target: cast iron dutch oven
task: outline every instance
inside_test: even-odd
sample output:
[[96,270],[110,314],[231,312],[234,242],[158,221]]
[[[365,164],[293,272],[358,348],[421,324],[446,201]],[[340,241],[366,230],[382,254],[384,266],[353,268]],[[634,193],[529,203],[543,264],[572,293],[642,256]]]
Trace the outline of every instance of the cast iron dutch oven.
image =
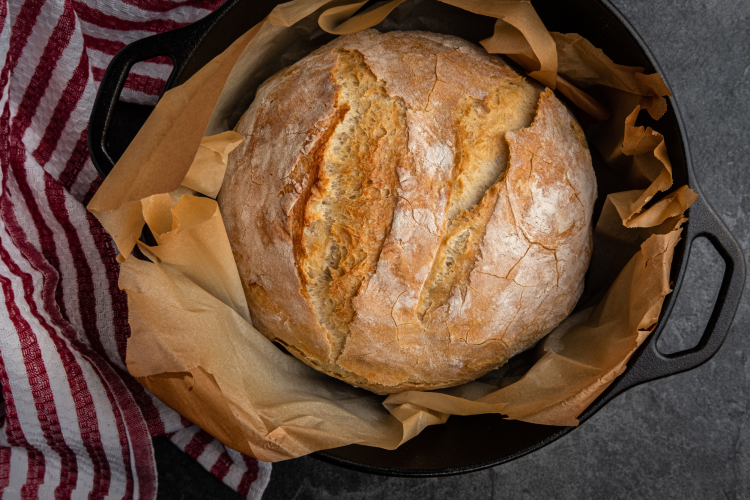
[[[677,186],[686,184],[700,195],[689,211],[683,239],[676,248],[672,269],[673,293],[667,296],[657,328],[630,360],[627,370],[580,416],[581,424],[623,391],[639,384],[695,368],[709,360],[723,344],[739,304],[745,277],[745,266],[740,247],[702,195],[693,171],[685,132],[675,100],[670,98],[669,110],[658,123],[657,130],[664,134]],[[117,102],[131,66],[138,62],[166,54],[175,64],[165,89],[180,85],[247,30],[262,20],[273,8],[278,0],[228,0],[217,11],[192,25],[137,41],[127,46],[112,59],[101,83],[90,120],[88,141],[92,160],[102,177],[107,175],[149,111]],[[445,425],[428,427],[418,436],[394,451],[355,445],[314,453],[317,458],[347,468],[383,475],[429,477],[471,472],[510,461],[537,450],[572,431],[576,427],[555,427],[505,420],[499,415],[480,415],[468,417],[452,416]],[[608,0],[534,0],[534,6],[550,31],[579,33],[620,64],[645,67],[649,73],[660,69],[637,32]],[[681,288],[692,243],[697,237],[705,237],[712,243],[727,265],[713,311],[699,343],[691,349],[669,355],[661,354],[656,346]],[[451,17],[456,35],[476,43],[492,32],[493,21],[435,1],[429,15]],[[613,189],[599,183],[600,202]],[[109,134],[112,123],[119,124],[121,134]]]

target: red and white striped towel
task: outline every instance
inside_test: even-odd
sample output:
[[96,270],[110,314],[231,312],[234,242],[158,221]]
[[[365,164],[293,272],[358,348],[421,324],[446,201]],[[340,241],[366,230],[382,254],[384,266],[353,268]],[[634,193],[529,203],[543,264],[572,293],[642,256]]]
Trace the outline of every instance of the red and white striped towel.
[[[260,498],[270,476],[270,466],[229,450],[157,400],[128,374],[124,364],[126,340],[129,334],[126,295],[117,288],[118,269],[112,240],[84,207],[101,183],[87,153],[87,123],[97,86],[111,57],[129,42],[148,35],[188,24],[210,13],[222,0],[0,0],[0,259],[0,379],[6,412],[0,431],[0,491],[5,498],[156,498],[157,478],[151,436],[165,435],[219,478],[248,498]],[[128,81],[122,99],[154,104],[171,69],[164,58],[138,64]]]

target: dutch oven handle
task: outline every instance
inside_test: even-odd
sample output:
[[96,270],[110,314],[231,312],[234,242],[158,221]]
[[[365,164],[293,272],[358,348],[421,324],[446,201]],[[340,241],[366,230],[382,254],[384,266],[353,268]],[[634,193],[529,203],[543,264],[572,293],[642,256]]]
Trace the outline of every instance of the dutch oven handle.
[[136,63],[159,56],[167,56],[173,61],[173,68],[164,90],[171,88],[174,81],[182,72],[196,44],[192,42],[194,38],[202,36],[201,22],[138,40],[128,45],[115,55],[106,69],[97,94],[90,118],[88,132],[88,144],[91,157],[98,172],[102,177],[106,177],[117,162],[108,151],[107,140],[110,125],[119,97],[131,68]]
[[744,284],[746,271],[744,258],[741,248],[716,213],[701,195],[689,210],[689,222],[686,240],[688,255],[695,239],[705,237],[712,244],[724,261],[726,266],[720,290],[708,323],[697,345],[690,349],[667,355],[661,353],[657,348],[658,335],[650,339],[636,355],[622,385],[622,390],[641,383],[692,369],[704,363],[714,356],[725,340],[740,302]]

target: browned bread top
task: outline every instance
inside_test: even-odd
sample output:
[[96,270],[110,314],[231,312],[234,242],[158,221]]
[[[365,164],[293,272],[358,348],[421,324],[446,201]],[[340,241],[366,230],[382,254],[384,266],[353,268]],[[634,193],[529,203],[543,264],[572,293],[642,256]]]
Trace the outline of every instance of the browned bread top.
[[501,60],[458,38],[423,32],[380,32],[368,30],[341,37],[270,78],[258,91],[255,100],[236,127],[246,141],[232,153],[219,201],[255,327],[311,366],[350,383],[380,393],[448,387],[477,378],[538,341],[569,314],[580,296],[591,252],[591,217],[597,188],[583,131],[552,93],[526,81]]

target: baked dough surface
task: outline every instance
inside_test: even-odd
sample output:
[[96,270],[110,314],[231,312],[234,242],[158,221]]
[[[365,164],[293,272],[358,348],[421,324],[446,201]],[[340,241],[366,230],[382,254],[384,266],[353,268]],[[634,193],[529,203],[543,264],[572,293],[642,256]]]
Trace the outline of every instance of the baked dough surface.
[[508,358],[530,347],[569,315],[581,294],[592,248],[592,212],[596,194],[596,182],[586,141],[580,127],[551,91],[525,80],[501,60],[458,38],[426,32],[380,32],[368,30],[340,37],[264,82],[236,129],[246,140],[232,153],[219,202],[255,327],[308,365],[350,383],[381,394],[448,387],[470,381],[507,362]]

